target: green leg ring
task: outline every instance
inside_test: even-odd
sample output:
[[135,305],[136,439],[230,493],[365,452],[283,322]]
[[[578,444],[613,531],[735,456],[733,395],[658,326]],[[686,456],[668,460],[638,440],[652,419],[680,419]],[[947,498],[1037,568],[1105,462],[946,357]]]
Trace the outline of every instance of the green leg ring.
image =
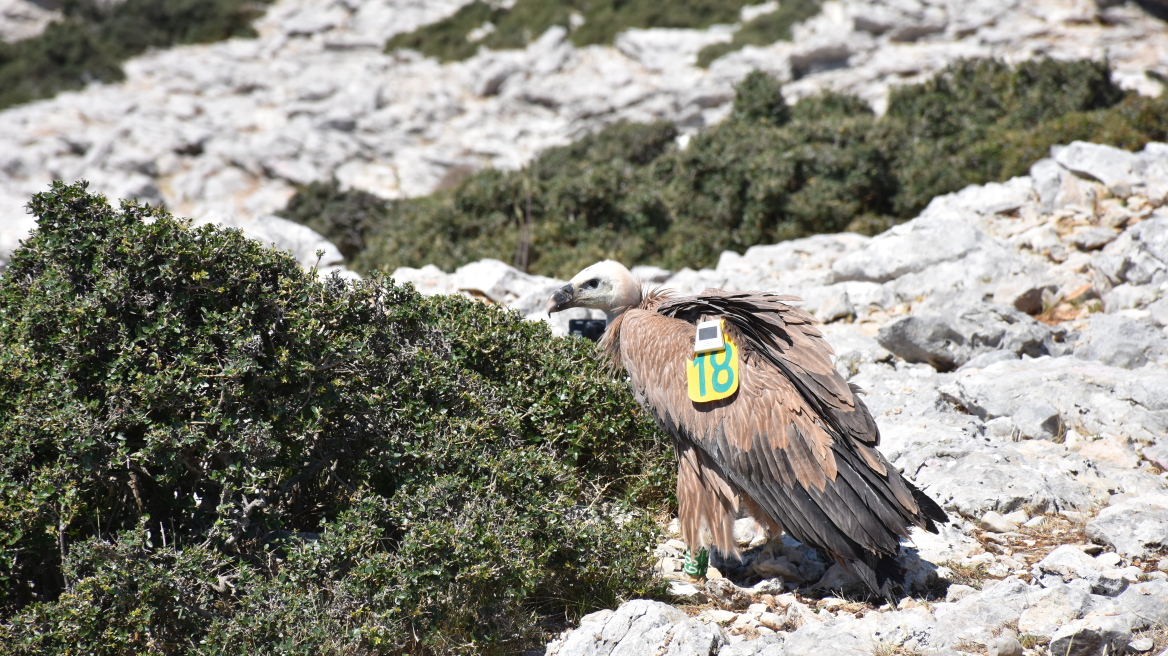
[[703,549],[698,552],[696,557],[688,550],[683,563],[683,570],[687,575],[695,577],[704,577],[707,573],[709,553],[707,550]]

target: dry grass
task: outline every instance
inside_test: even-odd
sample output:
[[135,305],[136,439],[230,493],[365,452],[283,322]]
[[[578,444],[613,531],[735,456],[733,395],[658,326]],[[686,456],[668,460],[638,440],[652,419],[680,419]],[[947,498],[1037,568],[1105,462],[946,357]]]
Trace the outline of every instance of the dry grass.
[[984,581],[988,578],[993,578],[988,575],[984,564],[979,564],[975,566],[969,566],[951,562],[942,563],[953,572],[948,579],[951,584],[967,585],[980,590]]
[[1168,648],[1168,624],[1161,624],[1133,633],[1133,639],[1151,638],[1154,644],[1151,650],[1144,652],[1150,654],[1159,654]]
[[1039,635],[1026,633],[1019,636],[1018,640],[1024,649],[1032,649],[1047,645],[1051,642],[1048,637]]

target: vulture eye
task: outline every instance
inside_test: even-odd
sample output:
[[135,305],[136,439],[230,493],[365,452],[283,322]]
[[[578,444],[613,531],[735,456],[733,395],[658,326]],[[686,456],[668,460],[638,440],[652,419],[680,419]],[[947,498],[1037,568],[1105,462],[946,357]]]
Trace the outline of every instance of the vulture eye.
[[596,289],[599,284],[599,280],[594,278],[585,282],[581,287],[584,289]]

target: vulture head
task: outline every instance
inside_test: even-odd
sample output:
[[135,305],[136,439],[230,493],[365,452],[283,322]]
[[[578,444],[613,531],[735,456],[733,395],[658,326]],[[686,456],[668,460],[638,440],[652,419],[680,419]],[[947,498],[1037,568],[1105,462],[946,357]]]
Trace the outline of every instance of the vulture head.
[[603,310],[610,321],[627,309],[638,305],[642,300],[641,287],[628,269],[620,263],[610,260],[606,260],[587,267],[549,298],[546,308],[549,314],[575,307]]

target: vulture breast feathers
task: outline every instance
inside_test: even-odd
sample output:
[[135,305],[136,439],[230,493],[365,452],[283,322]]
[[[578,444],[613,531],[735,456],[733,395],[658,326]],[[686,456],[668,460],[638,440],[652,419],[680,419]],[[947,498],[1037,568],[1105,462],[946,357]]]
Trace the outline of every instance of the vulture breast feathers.
[[[809,314],[789,303],[797,298],[766,293],[734,293],[711,289],[696,296],[672,297],[657,291],[644,294],[622,265],[606,261],[584,270],[549,301],[549,311],[578,306],[604,308],[610,319],[600,347],[628,373],[634,394],[675,442],[678,459],[678,501],[683,539],[692,549],[710,544],[731,557],[739,552],[731,531],[740,499],[755,520],[830,554],[877,592],[885,596],[904,573],[893,559],[912,525],[936,533],[935,521],[946,521],[945,511],[908,481],[877,450],[879,429],[857,393],[836,371],[831,361],[832,351]],[[690,399],[686,368],[693,359],[696,324],[719,319],[730,342],[739,346],[738,389],[720,401],[696,402]]]

